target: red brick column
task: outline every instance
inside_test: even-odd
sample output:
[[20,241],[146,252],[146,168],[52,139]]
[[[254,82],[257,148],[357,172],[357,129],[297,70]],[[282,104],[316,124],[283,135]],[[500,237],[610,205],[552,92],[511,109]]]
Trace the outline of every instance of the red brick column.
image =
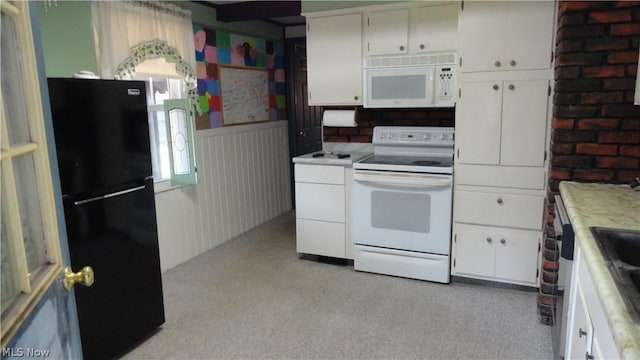
[[558,184],[564,180],[587,182],[628,183],[640,175],[640,106],[633,105],[640,36],[640,1],[560,1],[558,11],[555,62],[555,78],[551,140],[551,148],[546,215],[546,237],[542,263],[542,273],[538,307],[542,323],[551,324],[551,315],[556,303],[558,260],[559,254],[553,229],[554,207],[553,196],[559,193]]

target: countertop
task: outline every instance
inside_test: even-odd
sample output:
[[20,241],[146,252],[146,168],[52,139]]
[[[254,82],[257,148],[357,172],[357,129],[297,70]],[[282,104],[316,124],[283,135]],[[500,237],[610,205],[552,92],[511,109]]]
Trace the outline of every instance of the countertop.
[[[365,152],[332,152],[318,151],[315,152],[299,156],[293,158],[293,162],[296,163],[315,164],[322,165],[338,165],[343,166],[350,167],[356,162],[372,154],[371,153]],[[336,154],[349,154],[351,157],[343,158],[338,158]],[[324,153],[324,156],[320,157],[314,157],[312,156],[317,153]]]
[[630,359],[640,359],[640,325],[633,321],[628,311],[599,250],[595,239],[590,230],[593,226],[634,230],[640,230],[640,191],[634,190],[626,185],[619,185],[567,182],[560,182],[560,192],[577,239],[584,255],[589,270],[594,282],[595,287],[605,311],[621,358]]

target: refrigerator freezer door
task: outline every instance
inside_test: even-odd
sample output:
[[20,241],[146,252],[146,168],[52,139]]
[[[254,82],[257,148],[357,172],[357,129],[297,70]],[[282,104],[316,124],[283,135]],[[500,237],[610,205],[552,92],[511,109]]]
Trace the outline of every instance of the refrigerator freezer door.
[[66,195],[72,194],[102,192],[115,186],[133,181],[138,181],[152,175],[148,118],[145,87],[144,82],[136,81],[98,80],[63,78],[49,78],[48,82],[58,161],[61,177],[62,193]]
[[134,188],[129,191],[118,191],[115,195],[78,201],[71,196],[64,198],[64,203],[72,268],[90,265],[94,270],[95,281],[92,287],[75,287],[82,344],[85,358],[95,359],[117,357],[148,336],[165,321],[154,199],[153,180],[148,178],[143,188]]

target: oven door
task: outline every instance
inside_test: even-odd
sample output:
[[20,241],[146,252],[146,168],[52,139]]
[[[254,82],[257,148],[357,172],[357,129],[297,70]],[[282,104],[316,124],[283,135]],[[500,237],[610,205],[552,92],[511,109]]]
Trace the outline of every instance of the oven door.
[[448,255],[450,251],[452,204],[452,175],[445,175],[355,170],[352,198],[352,232],[354,244]]

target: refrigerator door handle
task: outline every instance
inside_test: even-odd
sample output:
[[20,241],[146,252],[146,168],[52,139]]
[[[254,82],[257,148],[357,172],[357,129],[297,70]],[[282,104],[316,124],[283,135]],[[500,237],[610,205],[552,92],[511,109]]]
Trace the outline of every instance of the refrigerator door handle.
[[147,186],[143,185],[141,186],[140,186],[124,190],[96,197],[90,198],[83,200],[75,201],[74,204],[75,206],[81,205],[92,202],[122,195],[141,190],[145,188]]

